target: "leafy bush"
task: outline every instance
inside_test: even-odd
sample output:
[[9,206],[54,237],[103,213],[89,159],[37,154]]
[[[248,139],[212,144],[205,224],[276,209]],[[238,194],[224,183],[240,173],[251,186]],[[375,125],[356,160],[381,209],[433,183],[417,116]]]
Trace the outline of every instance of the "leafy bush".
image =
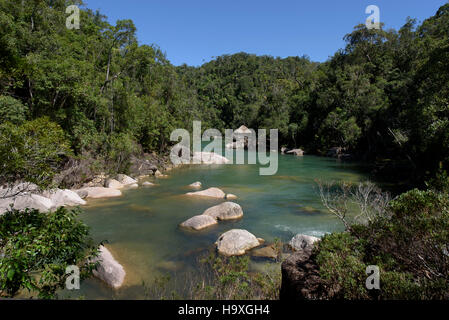
[[[350,232],[333,234],[325,236],[320,243],[316,251],[316,261],[320,268],[320,274],[324,285],[327,289],[328,298],[367,299],[449,299],[449,195],[432,191],[421,191],[416,189],[403,194],[390,203],[391,216],[379,216],[367,225],[355,225],[351,226]],[[367,290],[365,286],[366,275],[365,270],[368,265],[377,265],[380,270],[380,290]]]
[[80,209],[69,210],[62,207],[54,212],[48,213],[42,213],[37,210],[11,211],[0,216],[0,295],[13,297],[20,293],[25,288],[33,295],[37,293],[39,298],[54,298],[57,290],[63,288],[66,280],[66,267],[70,265],[79,265],[81,280],[90,276],[95,264],[87,261],[97,255],[97,246],[94,246],[89,234],[89,228],[76,218]]
[[23,123],[26,119],[27,109],[20,101],[9,96],[0,96],[0,124],[6,122],[10,122],[19,125]]

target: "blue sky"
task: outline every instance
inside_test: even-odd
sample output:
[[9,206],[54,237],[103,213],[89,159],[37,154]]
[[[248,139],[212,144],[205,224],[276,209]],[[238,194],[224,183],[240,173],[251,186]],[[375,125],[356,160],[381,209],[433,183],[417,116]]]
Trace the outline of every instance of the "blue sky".
[[138,30],[138,39],[141,44],[156,44],[166,53],[169,60],[175,65],[186,64],[196,66],[200,65],[216,56],[244,51],[260,55],[265,54],[282,57],[307,55],[314,61],[325,61],[340,48],[344,47],[343,36],[352,31],[354,26],[365,21],[368,16],[364,9],[369,5],[377,5],[380,9],[380,18],[387,28],[400,28],[408,16],[422,21],[434,14],[440,6],[446,4],[447,0],[315,0],[311,1],[295,0],[220,0],[88,0],[84,0],[87,6],[94,10],[98,9],[108,17],[109,22],[115,24],[117,19],[132,19]]

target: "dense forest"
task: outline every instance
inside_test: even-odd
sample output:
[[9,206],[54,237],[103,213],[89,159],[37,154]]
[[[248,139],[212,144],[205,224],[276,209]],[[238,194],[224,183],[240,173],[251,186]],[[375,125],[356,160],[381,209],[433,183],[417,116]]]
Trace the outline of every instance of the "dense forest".
[[280,145],[303,148],[309,153],[325,154],[330,147],[340,147],[358,158],[376,164],[377,169],[402,169],[407,180],[421,182],[431,178],[440,168],[447,169],[449,164],[449,4],[442,6],[435,15],[419,25],[412,19],[408,19],[400,30],[368,29],[363,25],[356,26],[353,31],[345,36],[346,46],[324,63],[316,63],[305,57],[278,58],[241,53],[222,56],[199,67],[172,66],[162,50],[155,45],[140,45],[136,37],[136,28],[131,20],[121,20],[112,26],[101,13],[82,8],[80,30],[66,28],[66,6],[71,3],[82,5],[81,1],[49,0],[20,1],[0,0],[0,115],[2,154],[13,143],[18,144],[11,137],[25,137],[37,129],[44,136],[46,128],[61,127],[61,136],[52,138],[65,146],[57,150],[54,166],[70,157],[90,157],[98,160],[97,166],[113,166],[118,171],[125,170],[130,155],[153,151],[165,153],[170,144],[169,135],[174,128],[190,128],[193,120],[203,120],[203,127],[235,128],[243,124],[253,128],[279,128]]

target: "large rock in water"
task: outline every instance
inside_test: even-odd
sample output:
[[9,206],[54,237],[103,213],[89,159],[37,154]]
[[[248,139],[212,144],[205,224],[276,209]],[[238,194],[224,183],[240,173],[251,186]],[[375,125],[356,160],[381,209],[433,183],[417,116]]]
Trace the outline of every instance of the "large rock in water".
[[289,245],[291,246],[293,250],[297,251],[301,251],[305,249],[312,249],[315,242],[319,241],[320,239],[316,237],[306,235],[302,234],[297,234],[290,240]]
[[216,153],[212,152],[195,152],[193,155],[193,163],[214,164],[225,164],[230,162],[230,160]]
[[100,246],[100,252],[99,256],[94,259],[93,262],[99,262],[96,269],[93,272],[94,275],[105,282],[105,283],[114,288],[119,288],[123,283],[126,273],[124,269],[114,258],[107,248]]
[[243,211],[240,205],[237,204],[232,202],[225,202],[207,209],[203,213],[203,215],[205,215],[215,218],[213,219],[223,220],[227,220],[238,219],[242,217],[243,217]]
[[128,185],[137,184],[137,180],[134,179],[126,175],[122,174],[118,174],[116,178],[117,178],[116,180],[123,185]]
[[79,192],[87,192],[87,198],[92,198],[94,199],[101,198],[118,197],[122,195],[121,191],[116,189],[99,187],[87,187],[89,188],[84,188],[77,191],[76,191],[79,195]]
[[246,253],[246,251],[256,247],[260,245],[262,241],[249,232],[245,230],[241,229],[233,229],[226,232],[220,236],[216,242],[217,248],[219,253],[228,256],[242,255]]
[[203,229],[211,226],[217,224],[217,220],[214,218],[210,216],[206,215],[198,215],[191,218],[180,224],[181,227],[188,228],[196,230],[201,230]]
[[202,187],[202,183],[198,181],[196,182],[195,182],[189,185],[189,187],[194,188],[200,188]]
[[278,253],[274,245],[269,245],[262,248],[255,249],[251,252],[253,256],[260,257],[275,259],[278,257]]
[[323,297],[323,293],[327,291],[323,287],[320,279],[318,266],[311,255],[312,250],[308,248],[304,250],[293,253],[283,262],[281,267],[282,275],[282,281],[280,293],[280,300],[314,300]]
[[53,203],[55,207],[68,206],[72,206],[85,205],[86,203],[76,192],[66,189],[65,190],[57,189],[58,190],[45,191],[42,195],[50,199]]
[[225,198],[226,195],[221,189],[213,187],[205,190],[194,192],[185,193],[187,194],[185,195],[194,196],[210,197],[215,198]]
[[34,209],[36,209],[42,212],[47,212],[54,208],[54,203],[48,198],[41,196],[33,194],[29,195],[21,195],[16,197],[14,201],[14,209],[19,210],[23,210],[27,208]]

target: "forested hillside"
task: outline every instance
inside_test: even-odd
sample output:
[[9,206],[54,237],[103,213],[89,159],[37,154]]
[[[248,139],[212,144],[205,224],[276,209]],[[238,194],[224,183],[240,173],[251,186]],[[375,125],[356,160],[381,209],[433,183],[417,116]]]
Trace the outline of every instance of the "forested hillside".
[[449,160],[449,4],[442,6],[435,15],[418,26],[414,20],[408,20],[400,30],[369,30],[361,24],[345,37],[346,46],[325,63],[316,63],[305,57],[276,58],[242,53],[222,56],[200,67],[172,66],[157,45],[141,45],[136,38],[136,28],[131,20],[123,20],[111,25],[101,13],[82,9],[80,30],[67,30],[65,7],[74,1],[56,0],[40,0],[28,1],[0,0],[0,162],[4,169],[1,181],[24,177],[16,174],[25,164],[19,160],[30,153],[26,138],[41,139],[36,147],[54,145],[53,153],[41,152],[36,162],[52,163],[51,170],[57,170],[68,158],[81,157],[94,159],[99,171],[111,166],[117,171],[126,171],[130,155],[153,151],[165,153],[170,145],[169,136],[174,128],[190,128],[193,120],[203,120],[203,128],[235,128],[243,124],[253,128],[279,128],[281,146],[302,147],[309,153],[325,154],[330,147],[341,147],[358,158],[376,164],[378,169],[402,169],[411,182],[421,182],[433,177],[440,167],[448,169]]

